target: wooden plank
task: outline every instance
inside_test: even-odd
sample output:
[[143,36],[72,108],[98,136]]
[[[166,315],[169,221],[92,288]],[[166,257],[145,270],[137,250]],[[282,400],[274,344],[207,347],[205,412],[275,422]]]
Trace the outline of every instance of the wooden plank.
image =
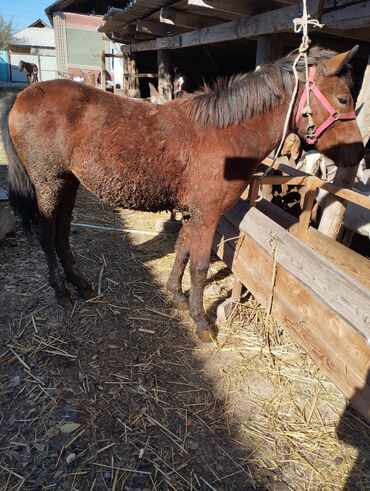
[[[310,285],[311,290],[320,298],[323,303],[330,306],[338,315],[343,317],[357,331],[366,339],[370,341],[370,297],[368,291],[358,282],[335,265],[332,264],[309,247],[294,237],[255,208],[250,208],[240,222],[240,231],[246,233],[253,229],[253,236],[256,241],[265,251],[269,252],[271,247],[271,241],[273,238],[279,248],[279,263],[283,266],[294,276],[306,285]],[[234,209],[225,213],[225,217],[235,221]]]
[[[274,318],[305,350],[322,370],[338,387],[347,397],[352,399],[352,403],[370,422],[370,388],[366,380],[370,364],[370,345],[351,328],[342,318],[338,316],[315,295],[311,290],[305,286],[283,267],[279,267],[274,292],[274,300],[272,306],[272,314]],[[237,278],[242,281],[262,305],[266,307],[270,293],[269,279],[273,265],[272,257],[265,251],[250,237],[247,233],[237,259],[231,241],[224,242],[221,256],[232,269]],[[224,217],[219,224],[227,224],[222,230],[233,237],[237,230]],[[362,388],[360,393],[355,389]],[[216,239],[220,244],[220,236]]]
[[[326,259],[356,280],[359,283],[369,290],[370,290],[370,261],[364,257],[340,243],[326,236],[314,228],[310,227],[304,239],[305,243]],[[295,236],[294,224],[290,230],[290,231]]]
[[[187,33],[177,36],[163,38],[122,47],[123,50],[134,52],[143,51],[149,51],[161,49],[177,49],[181,48],[248,38],[268,34],[287,31],[291,31],[293,24],[293,19],[300,16],[300,8],[297,4],[253,16],[248,18],[244,17],[237,20],[197,30],[193,32]],[[321,0],[308,0],[308,10],[310,15],[314,17]]]
[[[305,236],[304,242],[316,251],[320,255],[349,275],[370,291],[370,261],[364,257],[340,243],[326,236],[311,226]],[[298,219],[288,213],[275,205],[263,199],[257,202],[257,209],[263,213],[293,235],[297,236]],[[248,210],[248,204],[241,199],[228,214],[228,219],[232,216],[231,220],[235,227],[237,227]]]
[[331,11],[322,15],[321,20],[327,27],[341,30],[356,29],[366,27],[368,27],[370,22],[370,1],[365,1],[360,3]]

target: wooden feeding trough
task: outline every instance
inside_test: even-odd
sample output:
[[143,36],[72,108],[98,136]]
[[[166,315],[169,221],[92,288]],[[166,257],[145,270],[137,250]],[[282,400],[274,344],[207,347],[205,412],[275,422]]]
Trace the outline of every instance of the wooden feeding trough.
[[[232,303],[240,299],[241,289],[243,284],[272,316],[314,360],[320,368],[351,401],[352,405],[370,422],[370,261],[309,226],[315,190],[320,186],[336,197],[370,209],[370,199],[350,190],[338,188],[313,176],[304,175],[288,176],[277,176],[255,177],[250,187],[247,200],[241,199],[236,206],[225,214],[218,227],[213,246],[216,253],[229,267],[236,276],[232,297],[219,307],[219,315],[230,311]],[[303,208],[299,220],[264,199],[257,200],[260,185],[291,184],[304,186],[305,191]],[[280,170],[304,174],[281,165]]]

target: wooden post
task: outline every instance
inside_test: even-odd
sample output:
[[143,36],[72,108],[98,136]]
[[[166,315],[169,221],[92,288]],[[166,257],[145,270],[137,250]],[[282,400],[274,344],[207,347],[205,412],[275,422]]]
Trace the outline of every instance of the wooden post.
[[307,234],[310,224],[311,215],[312,209],[314,203],[316,187],[314,183],[314,178],[308,181],[305,191],[302,209],[297,230],[297,235],[300,239],[304,239]]
[[[273,34],[269,35],[262,35],[257,37],[256,63],[256,67],[262,64],[266,63],[270,63],[274,61],[280,57],[282,53],[281,34],[280,36]],[[271,201],[272,197],[272,189],[273,189],[272,185],[264,185],[261,190],[261,195],[265,200]]]
[[[346,206],[343,202],[337,200],[333,195],[329,195],[326,199],[318,230],[332,239],[336,240],[341,228]],[[334,186],[348,188],[352,189],[358,169],[358,166],[348,168],[338,167],[333,181]]]
[[123,87],[122,87],[124,95],[130,97],[140,97],[139,80],[139,76],[135,57],[123,52]]
[[136,55],[132,55],[129,59],[129,70],[128,70],[131,75],[130,79],[129,80],[129,88],[130,86],[129,93],[130,97],[140,97],[139,80],[138,76],[138,72],[136,60]]
[[166,100],[172,100],[173,89],[172,78],[172,66],[169,54],[168,52],[163,50],[158,50],[158,91],[161,96]]
[[[265,186],[261,186],[261,179],[257,176],[251,179],[253,180],[250,182],[247,199],[252,207],[256,206],[256,202],[258,198],[259,190],[260,186],[261,188],[261,192],[263,192],[263,187]],[[272,184],[270,187],[272,188]]]
[[273,34],[269,35],[257,36],[256,66],[257,66],[263,63],[270,63],[281,57],[282,53],[281,35]]
[[123,94],[126,96],[128,96],[129,87],[128,82],[129,84],[129,80],[125,75],[125,73],[128,73],[129,57],[127,52],[123,52],[123,71],[122,88]]
[[370,137],[370,54],[369,56],[367,66],[365,70],[363,81],[359,95],[356,104],[358,113],[357,120],[363,139],[364,146],[367,143]]
[[92,72],[86,72],[84,75],[85,80],[85,84],[88,85],[95,87],[96,87],[96,83],[95,74]]
[[[319,231],[332,238],[336,239],[341,228],[346,205],[336,200],[333,196],[328,196],[325,202],[325,205],[319,227]],[[366,68],[362,85],[358,98],[356,106],[359,113],[357,120],[363,138],[363,142],[366,143],[370,136],[370,55],[369,58],[367,68]],[[341,187],[347,187],[352,189],[357,172],[358,166],[346,168],[337,168],[333,182],[334,185]]]
[[105,59],[105,51],[102,51],[101,58],[101,89],[105,91],[106,89],[106,76],[105,72],[106,68]]

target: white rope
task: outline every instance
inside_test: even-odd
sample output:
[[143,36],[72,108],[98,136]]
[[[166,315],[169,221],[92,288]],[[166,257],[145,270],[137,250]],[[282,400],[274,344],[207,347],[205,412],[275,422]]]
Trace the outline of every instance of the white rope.
[[278,148],[276,152],[272,163],[265,171],[262,176],[263,177],[269,174],[274,167],[276,161],[279,156],[287,135],[289,125],[298,90],[299,82],[299,78],[297,66],[302,56],[304,58],[305,68],[305,82],[307,98],[306,107],[302,110],[308,117],[308,124],[307,128],[312,128],[314,124],[312,118],[312,111],[310,107],[309,94],[309,76],[308,53],[310,42],[308,34],[308,25],[321,28],[324,24],[320,24],[316,19],[310,19],[310,16],[307,12],[307,7],[306,0],[303,0],[303,10],[302,17],[293,19],[294,28],[294,32],[298,33],[302,32],[302,40],[298,50],[298,54],[292,65],[292,69],[294,76],[295,82],[284,125],[282,137]]

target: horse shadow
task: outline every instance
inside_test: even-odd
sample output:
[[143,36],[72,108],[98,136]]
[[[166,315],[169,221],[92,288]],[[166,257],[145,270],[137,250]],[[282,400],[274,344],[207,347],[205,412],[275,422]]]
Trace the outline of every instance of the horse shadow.
[[[336,431],[338,438],[345,443],[350,445],[358,450],[358,455],[344,486],[342,491],[355,491],[359,490],[370,489],[370,426],[359,414],[352,405],[352,402],[360,400],[365,393],[365,388],[358,388],[354,395],[349,401],[342,415]],[[370,370],[369,370],[365,387],[370,386]]]

